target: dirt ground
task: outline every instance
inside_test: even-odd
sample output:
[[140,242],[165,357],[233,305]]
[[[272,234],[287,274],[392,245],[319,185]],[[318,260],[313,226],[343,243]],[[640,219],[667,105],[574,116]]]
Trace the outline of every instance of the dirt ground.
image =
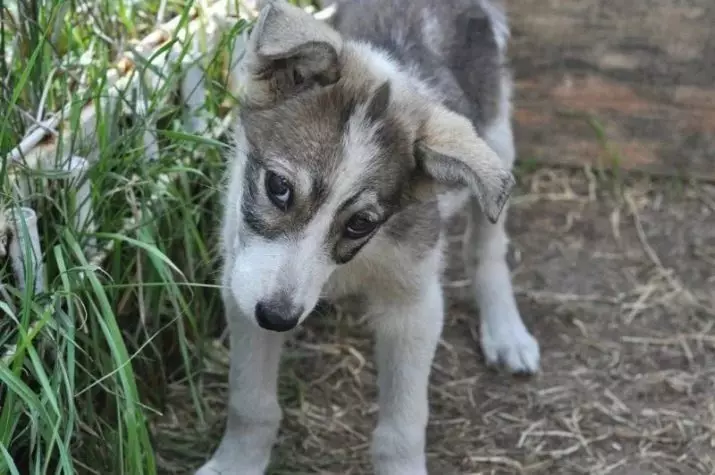
[[[522,170],[534,163],[556,167],[522,172],[509,217],[514,282],[522,315],[542,345],[542,372],[529,379],[513,377],[485,368],[478,344],[476,310],[464,298],[466,289],[458,253],[453,253],[445,285],[452,300],[431,380],[431,413],[427,447],[431,474],[715,474],[715,186],[697,186],[672,179],[598,179],[586,166],[715,179],[715,65],[713,61],[715,5],[711,0],[639,0],[625,3],[605,0],[507,0],[512,24],[511,62],[516,78],[515,130]],[[327,319],[308,321],[288,347],[280,385],[285,418],[273,456],[272,474],[371,474],[368,451],[377,409],[371,334],[359,319],[341,312]],[[199,425],[186,386],[175,385],[169,396],[172,402],[156,431],[161,466],[166,473],[184,473],[204,461],[218,441],[225,412],[227,354],[219,343],[205,373],[207,384],[201,395],[210,403],[209,428]],[[453,228],[455,244],[461,237],[459,222]]]
[[[431,474],[710,474],[715,473],[715,187],[635,178],[621,187],[613,179],[601,180],[590,172],[543,169],[522,175],[510,211],[513,277],[523,317],[542,345],[542,372],[531,378],[512,377],[486,368],[477,344],[476,311],[459,296],[464,283],[458,269],[453,268],[444,282],[453,299],[433,369],[430,394],[431,410],[427,447]],[[377,411],[371,334],[359,319],[340,312],[332,317],[308,322],[288,346],[280,384],[285,417],[273,458],[272,474],[370,474],[368,446]],[[218,441],[225,411],[227,354],[219,344],[208,366],[203,397],[211,403],[210,427],[199,427],[185,386],[175,385],[169,397],[172,403],[156,430],[160,463],[166,473],[183,473],[201,463]]]

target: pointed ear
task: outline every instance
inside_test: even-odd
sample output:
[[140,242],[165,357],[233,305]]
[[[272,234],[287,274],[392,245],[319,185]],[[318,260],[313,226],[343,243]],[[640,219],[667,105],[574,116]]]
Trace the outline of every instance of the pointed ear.
[[334,83],[339,79],[339,56],[342,49],[342,40],[339,34],[323,22],[315,19],[309,14],[283,0],[266,0],[250,35],[244,56],[238,66],[237,75],[234,79],[243,90],[240,98],[245,106],[266,107],[286,99],[305,90]]
[[477,134],[472,124],[468,119],[441,106],[433,107],[425,121],[415,146],[415,154],[418,165],[424,172],[438,182],[448,186],[467,186],[477,198],[483,212],[492,223],[496,223],[515,183],[512,173],[492,149]]

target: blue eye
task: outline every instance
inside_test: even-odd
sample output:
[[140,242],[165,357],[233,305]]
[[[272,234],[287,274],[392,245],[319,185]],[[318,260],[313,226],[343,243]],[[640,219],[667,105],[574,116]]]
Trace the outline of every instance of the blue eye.
[[273,204],[281,210],[286,211],[291,204],[293,191],[290,182],[285,178],[273,172],[270,171],[266,173],[265,184],[267,195]]

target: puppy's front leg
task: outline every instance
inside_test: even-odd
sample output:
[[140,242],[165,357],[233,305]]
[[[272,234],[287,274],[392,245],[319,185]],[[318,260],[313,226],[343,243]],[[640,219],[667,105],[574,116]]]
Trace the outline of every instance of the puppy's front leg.
[[379,402],[379,421],[373,436],[373,463],[377,475],[426,475],[425,436],[429,413],[428,400],[428,385],[431,366],[443,325],[443,297],[437,273],[429,276],[415,294],[401,298],[399,302],[391,302],[388,307],[376,312],[376,355],[378,370]]
[[230,332],[230,368],[229,379],[230,391],[227,424],[222,440],[212,459],[199,469],[196,475],[263,475],[269,462],[271,449],[276,437],[282,414],[277,397],[277,379],[283,340],[282,334],[270,332],[260,329],[239,312],[230,296],[224,296]]
[[481,316],[481,346],[487,362],[492,365],[501,364],[514,373],[534,373],[539,369],[540,356],[539,345],[523,323],[515,298],[510,273],[506,259],[508,237],[505,229],[506,207],[495,225],[482,216],[477,217],[478,221],[476,245],[479,256],[474,283],[477,301]]

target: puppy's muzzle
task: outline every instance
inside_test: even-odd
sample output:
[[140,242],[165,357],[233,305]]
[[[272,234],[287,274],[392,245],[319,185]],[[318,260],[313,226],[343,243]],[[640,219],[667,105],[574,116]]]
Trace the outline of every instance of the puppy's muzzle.
[[255,311],[255,318],[260,327],[267,330],[277,332],[285,332],[291,330],[296,327],[302,314],[302,308],[297,312],[290,303],[282,300],[268,300],[264,301],[260,301],[256,304]]

